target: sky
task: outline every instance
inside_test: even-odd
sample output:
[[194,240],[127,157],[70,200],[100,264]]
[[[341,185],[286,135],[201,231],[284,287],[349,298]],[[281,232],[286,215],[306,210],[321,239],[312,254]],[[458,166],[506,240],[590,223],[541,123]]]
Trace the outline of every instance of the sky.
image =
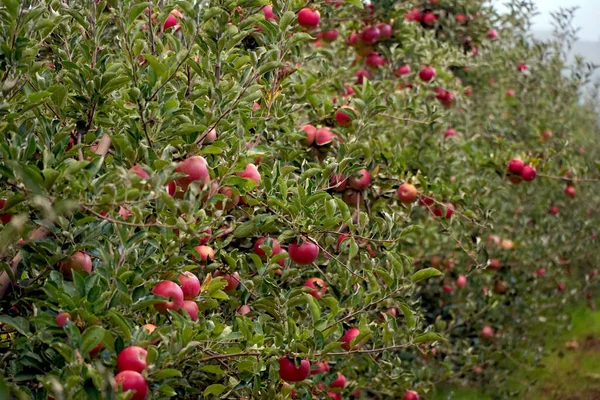
[[[581,28],[578,34],[580,40],[592,41],[596,41],[600,42],[600,0],[534,0],[540,13],[534,20],[533,30],[552,30],[551,18],[550,13],[557,10],[562,7],[580,6],[576,12],[574,22],[575,26]],[[502,11],[504,0],[495,0],[494,2],[498,9]]]

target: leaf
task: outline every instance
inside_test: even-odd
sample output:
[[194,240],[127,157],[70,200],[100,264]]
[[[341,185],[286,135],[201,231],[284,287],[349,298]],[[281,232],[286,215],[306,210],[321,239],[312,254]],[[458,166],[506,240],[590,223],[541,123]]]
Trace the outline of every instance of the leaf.
[[204,397],[209,397],[207,396],[213,395],[217,396],[224,392],[226,388],[224,385],[220,384],[215,384],[208,386],[204,391]]
[[177,377],[182,377],[182,373],[179,370],[167,368],[157,372],[157,373],[152,375],[152,378],[158,380]]
[[434,268],[426,268],[416,272],[412,277],[411,279],[413,283],[415,283],[432,277],[439,276],[443,276],[444,274],[440,271]]
[[433,332],[427,332],[416,337],[412,342],[413,344],[417,344],[429,342],[439,341],[443,341],[445,340],[439,333]]
[[157,77],[162,77],[167,72],[166,68],[157,58],[150,54],[143,54],[143,57],[147,60],[151,67],[154,71]]
[[410,328],[414,328],[416,324],[416,323],[413,311],[405,304],[400,304],[400,307],[402,311],[406,321],[407,325]]
[[93,349],[101,342],[104,337],[106,331],[102,327],[94,326],[86,329],[82,337],[82,353],[87,354]]
[[128,24],[131,24],[151,3],[147,2],[143,2],[133,6],[130,11],[128,17]]
[[233,234],[235,238],[244,238],[250,236],[255,232],[257,228],[253,220],[245,222],[244,223],[236,227],[236,228]]
[[0,315],[0,323],[7,325],[11,327],[23,335],[27,336],[30,332],[30,328],[29,323],[25,318],[21,317],[12,317],[5,315]]
[[359,8],[362,9],[364,8],[364,4],[363,4],[362,0],[347,0],[347,3]]

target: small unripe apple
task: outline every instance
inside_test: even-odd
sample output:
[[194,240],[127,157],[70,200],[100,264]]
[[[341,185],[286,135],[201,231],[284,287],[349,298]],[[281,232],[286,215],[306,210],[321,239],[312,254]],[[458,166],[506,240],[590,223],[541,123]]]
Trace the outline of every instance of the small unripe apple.
[[313,263],[317,258],[319,254],[319,247],[313,242],[308,240],[304,240],[302,244],[298,245],[298,241],[291,243],[288,247],[288,251],[290,258],[294,262],[299,265],[309,265]]
[[507,168],[508,172],[512,174],[519,175],[521,174],[523,169],[525,165],[523,161],[521,159],[515,158],[510,161]]
[[182,291],[184,295],[184,300],[191,300],[196,298],[199,294],[201,289],[201,285],[198,277],[188,270],[179,275],[179,280]]
[[422,81],[427,82],[431,81],[434,77],[435,77],[436,73],[435,69],[429,66],[424,66],[419,72],[419,77]]
[[89,255],[85,253],[81,252],[76,252],[68,259],[60,263],[60,268],[61,272],[66,276],[71,276],[73,271],[84,271],[88,273],[92,273],[92,261]]
[[206,262],[209,261],[214,260],[214,251],[211,247],[202,245],[200,246],[196,246],[195,248],[195,254],[193,254],[192,255],[195,260],[196,258],[196,254],[198,254],[202,262]]
[[261,181],[261,177],[256,166],[254,164],[250,163],[246,167],[244,171],[238,173],[237,175],[243,178],[251,179],[253,181],[258,185],[260,185]]
[[124,348],[119,354],[117,358],[117,369],[119,372],[126,371],[135,371],[141,373],[147,366],[146,361],[147,351],[139,346],[129,346],[131,347]]
[[536,178],[537,173],[535,168],[529,165],[525,165],[527,166],[524,166],[522,171],[521,174],[522,179],[526,181],[532,181]]
[[307,124],[302,127],[302,131],[306,134],[306,138],[303,139],[302,142],[305,146],[310,146],[314,143],[316,136],[317,130],[313,125]]
[[326,283],[322,279],[314,277],[307,279],[303,286],[313,289],[313,290],[307,293],[317,299],[319,299],[326,293],[327,287]]
[[223,280],[227,282],[227,284],[223,289],[223,290],[228,292],[235,291],[238,287],[240,283],[240,280],[238,272],[234,272],[233,274],[224,274],[219,271],[216,271],[214,275],[216,277],[221,276]]
[[460,288],[466,286],[467,282],[467,278],[466,276],[461,274],[462,275],[459,275],[456,281],[456,285]]
[[71,317],[69,313],[64,312],[60,312],[56,317],[56,322],[61,328],[65,326],[68,320],[69,322],[71,318]]
[[277,21],[278,19],[277,15],[275,15],[272,9],[272,6],[270,5],[265,5],[262,10],[265,18],[266,20],[270,20]]
[[342,389],[345,387],[346,383],[346,377],[342,374],[338,372],[337,375],[337,379],[333,381],[330,385],[331,390],[332,389],[334,388],[338,388]]
[[417,198],[418,192],[415,186],[411,184],[407,183],[403,183],[398,187],[397,194],[399,199],[402,204],[408,205],[413,203]]
[[[344,334],[341,338],[340,340],[342,343],[341,347],[345,350],[348,351],[350,350],[350,345],[352,341],[352,340],[359,336],[360,332],[359,329],[355,328],[349,328]],[[356,344],[352,349],[355,350],[360,347],[360,344]]]
[[362,168],[357,174],[352,176],[348,179],[348,183],[350,187],[358,191],[366,189],[369,185],[371,181],[371,176],[367,169]]
[[176,184],[181,187],[184,192],[187,191],[188,186],[193,182],[199,181],[206,186],[210,183],[210,177],[206,160],[202,157],[198,156],[193,156],[179,163],[175,170],[175,172],[183,173],[187,175],[176,180]]
[[420,399],[419,394],[415,391],[410,390],[406,390],[403,397],[403,400],[418,400]]
[[575,197],[576,191],[575,187],[570,185],[567,185],[564,190],[565,194],[573,198]]
[[135,165],[129,169],[133,172],[142,179],[148,179],[150,176],[142,167],[138,165]]
[[487,325],[483,327],[481,331],[481,337],[485,339],[489,339],[489,338],[493,337],[494,332],[492,327],[488,325]]
[[297,368],[293,360],[287,357],[283,357],[279,359],[279,375],[282,380],[289,382],[301,382],[309,376],[310,372],[310,362],[305,359],[301,360],[300,364]]
[[148,392],[148,386],[145,379],[139,372],[133,371],[122,371],[115,376],[115,380],[117,385],[121,386],[124,392],[133,391],[134,393],[130,400],[145,400],[147,396]]
[[180,314],[183,311],[187,312],[187,313],[192,321],[197,321],[198,319],[198,310],[199,310],[198,306],[196,302],[191,300],[184,300],[180,310]]
[[153,288],[152,293],[158,296],[162,296],[168,300],[154,305],[155,309],[161,313],[166,314],[168,309],[177,310],[182,307],[184,295],[181,287],[174,282],[170,281],[161,281]]
[[299,25],[306,28],[314,28],[319,25],[320,19],[320,15],[319,11],[308,8],[303,8],[298,12],[297,16]]
[[353,75],[355,75],[357,84],[362,85],[365,79],[370,79],[371,76],[368,70],[364,69],[360,69]]
[[381,33],[378,27],[374,26],[367,26],[361,33],[360,37],[362,42],[370,45],[374,44],[378,42],[381,36]]
[[380,33],[380,39],[383,40],[389,39],[392,35],[392,27],[388,24],[383,22],[379,22],[376,27],[379,29]]

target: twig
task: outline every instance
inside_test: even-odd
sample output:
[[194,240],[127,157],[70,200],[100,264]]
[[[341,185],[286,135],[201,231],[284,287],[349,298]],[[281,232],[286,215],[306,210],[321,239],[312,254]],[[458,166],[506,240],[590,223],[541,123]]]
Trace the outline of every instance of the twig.
[[596,178],[590,178],[568,177],[562,177],[543,174],[537,174],[537,177],[538,176],[550,179],[564,181],[571,181],[575,183],[578,182],[600,182],[600,179]]

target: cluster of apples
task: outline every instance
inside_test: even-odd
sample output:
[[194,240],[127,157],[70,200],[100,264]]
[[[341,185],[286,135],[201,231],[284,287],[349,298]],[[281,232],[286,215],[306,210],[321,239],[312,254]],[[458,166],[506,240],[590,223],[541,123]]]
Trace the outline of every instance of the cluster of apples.
[[514,184],[518,184],[522,181],[526,181],[528,182],[532,181],[536,178],[537,172],[533,166],[526,164],[519,158],[513,158],[509,163],[507,168],[509,175],[509,180]]

